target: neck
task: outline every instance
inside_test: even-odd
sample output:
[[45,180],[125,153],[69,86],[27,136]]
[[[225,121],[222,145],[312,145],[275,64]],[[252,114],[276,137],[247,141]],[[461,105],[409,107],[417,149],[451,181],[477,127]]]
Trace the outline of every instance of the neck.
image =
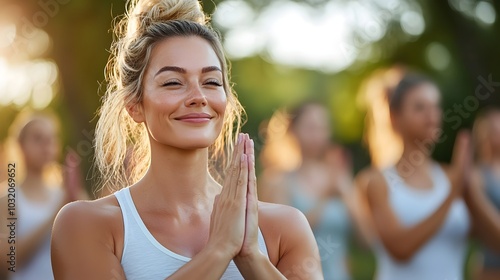
[[151,164],[146,174],[137,184],[148,190],[143,193],[148,196],[150,201],[155,201],[160,203],[160,205],[168,205],[174,208],[183,205],[192,208],[206,208],[212,205],[214,197],[220,190],[217,184],[208,171],[208,148],[193,150],[184,150],[154,143],[151,143]]
[[43,170],[39,168],[35,168],[29,167],[28,166],[26,176],[21,186],[23,190],[27,191],[38,190],[43,189],[44,185],[43,174]]
[[317,166],[322,164],[322,160],[318,158],[313,156],[309,156],[302,154],[302,160],[300,165],[300,169],[307,169],[316,168]]
[[416,171],[426,170],[432,161],[431,156],[432,151],[434,144],[430,145],[418,144],[422,143],[413,139],[403,139],[403,152],[401,157],[397,164],[398,168],[411,170]]

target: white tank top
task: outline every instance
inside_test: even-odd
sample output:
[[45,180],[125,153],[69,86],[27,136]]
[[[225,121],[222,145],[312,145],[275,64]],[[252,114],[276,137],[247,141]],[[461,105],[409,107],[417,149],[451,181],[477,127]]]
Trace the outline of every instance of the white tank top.
[[[425,244],[406,262],[399,262],[388,253],[380,242],[375,243],[375,254],[377,261],[377,280],[459,280],[463,279],[463,274],[469,227],[469,217],[467,207],[462,199],[456,199],[449,210],[446,218],[441,227],[431,239]],[[400,223],[405,226],[410,227],[420,222],[436,211],[446,198],[451,188],[449,180],[439,164],[434,163],[431,174],[434,186],[429,190],[416,189],[406,185],[404,181],[398,174],[394,166],[383,171],[388,187],[389,202]]]
[[[142,220],[135,206],[128,187],[114,193],[121,208],[124,224],[124,241],[121,262],[125,275],[127,279],[142,280],[164,280],[175,272],[191,260],[190,258],[174,253],[159,243],[149,231]],[[231,261],[221,279],[228,280],[244,279],[237,268],[233,261]],[[258,241],[261,252],[267,255],[267,250],[263,236],[259,229]]]

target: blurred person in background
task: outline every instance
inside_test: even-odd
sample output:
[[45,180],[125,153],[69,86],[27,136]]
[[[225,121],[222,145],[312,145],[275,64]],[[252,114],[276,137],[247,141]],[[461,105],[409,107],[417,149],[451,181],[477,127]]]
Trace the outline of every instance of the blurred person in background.
[[[353,191],[352,171],[349,157],[344,149],[330,141],[331,132],[328,111],[322,104],[315,102],[307,102],[300,105],[287,117],[283,111],[277,111],[271,120],[267,123],[266,143],[261,154],[261,160],[265,168],[261,177],[259,195],[265,201],[289,205],[297,208],[305,214],[313,230],[319,249],[325,280],[344,280],[351,279],[348,262],[348,245],[352,230],[352,218],[361,218]],[[363,231],[366,223],[361,222]],[[370,236],[365,230],[364,236]]]
[[[472,179],[473,183],[473,188],[477,191],[477,197],[490,203],[484,202],[485,206],[491,203],[491,212],[495,211],[497,217],[500,212],[500,108],[487,108],[478,114],[475,120],[473,130],[473,136],[475,147],[476,165]],[[481,266],[477,280],[493,280],[500,279],[500,252],[495,250],[486,244],[483,244],[480,249],[481,259]],[[500,227],[500,220],[497,220],[498,227]]]
[[[432,160],[431,154],[435,144],[442,139],[441,123],[440,92],[436,85],[429,79],[421,75],[407,74],[401,79],[388,101],[391,123],[402,144],[402,152],[395,164],[381,170],[371,169],[368,178],[365,192],[373,221],[378,234],[378,241],[373,245],[377,261],[377,279],[383,280],[400,279],[440,279],[463,279],[463,272],[468,236],[471,226],[477,232],[488,233],[486,239],[494,238],[494,232],[488,232],[492,224],[492,220],[476,219],[478,212],[484,213],[483,209],[470,215],[462,195],[469,193],[464,191],[469,184],[468,168],[470,161],[470,136],[466,133],[460,133],[457,138],[451,165],[443,165]],[[472,203],[472,209],[478,204]],[[386,146],[389,150],[394,147]]]
[[[57,161],[61,148],[59,141],[59,124],[55,116],[47,113],[24,114],[24,111],[13,124],[10,130],[10,139],[14,138],[19,149],[21,158],[14,158],[8,157],[9,162],[15,164],[15,173],[13,177],[15,181],[15,196],[3,196],[0,200],[0,207],[2,215],[0,222],[2,235],[0,242],[0,268],[3,279],[18,280],[41,280],[54,279],[51,266],[50,255],[50,237],[52,225],[56,215],[63,205],[71,201],[86,197],[81,182],[81,177],[78,166],[78,156],[74,153],[68,153],[66,157],[62,176],[63,183],[61,187],[61,169]],[[10,234],[7,222],[7,200],[15,198],[16,229],[15,244],[8,243],[7,239]],[[7,253],[12,245],[15,245],[16,262],[14,273],[8,270],[9,265]]]
[[[462,279],[462,273],[470,224],[467,208],[461,197],[464,179],[459,176],[464,172],[454,172],[453,168],[442,166],[429,158],[434,145],[439,139],[441,122],[440,93],[433,82],[423,76],[407,75],[399,83],[389,99],[389,109],[392,125],[402,142],[402,154],[395,164],[385,168],[380,172],[373,172],[366,188],[367,198],[379,239],[374,248],[377,261],[377,279],[383,280],[398,279]],[[457,158],[461,154],[455,154],[454,163],[458,163]],[[467,144],[465,135],[460,145]]]

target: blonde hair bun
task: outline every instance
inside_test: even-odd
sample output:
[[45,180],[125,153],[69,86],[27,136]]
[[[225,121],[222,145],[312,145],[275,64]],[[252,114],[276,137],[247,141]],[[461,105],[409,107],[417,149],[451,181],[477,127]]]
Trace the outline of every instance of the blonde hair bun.
[[197,0],[130,0],[129,7],[127,33],[132,34],[139,30],[143,30],[152,24],[174,20],[182,20],[195,22],[204,25],[207,23],[208,19],[202,9],[200,2]]

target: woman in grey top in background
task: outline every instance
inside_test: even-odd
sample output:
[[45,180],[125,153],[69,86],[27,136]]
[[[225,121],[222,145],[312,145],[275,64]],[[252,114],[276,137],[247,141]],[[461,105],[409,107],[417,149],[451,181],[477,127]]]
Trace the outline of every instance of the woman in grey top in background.
[[[291,135],[298,149],[299,156],[298,167],[288,171],[271,171],[269,164],[266,159],[276,160],[275,150],[279,149],[278,154],[293,154],[293,151],[282,151],[285,141],[279,141],[279,147],[272,147],[273,136],[268,133],[277,133],[275,121],[280,118],[279,112],[269,121],[266,146],[261,155],[264,164],[268,164],[262,177],[260,193],[262,199],[272,202],[290,205],[299,209],[305,214],[312,228],[317,242],[322,263],[323,273],[326,280],[344,280],[351,279],[348,266],[348,242],[352,229],[351,214],[355,215],[354,197],[350,191],[352,187],[352,175],[346,155],[342,148],[331,144],[330,139],[331,133],[328,112],[323,105],[313,102],[308,102],[302,104],[292,112],[290,116],[285,117],[286,134]],[[290,158],[288,163],[294,160]]]
[[[491,108],[485,110],[478,115],[474,124],[473,133],[476,146],[477,166],[475,174],[476,182],[479,182],[478,186],[496,209],[497,213],[500,211],[500,109],[496,108]],[[489,280],[500,279],[500,252],[495,252],[490,246],[482,246],[480,251],[483,257],[481,270],[477,279],[484,280]]]

